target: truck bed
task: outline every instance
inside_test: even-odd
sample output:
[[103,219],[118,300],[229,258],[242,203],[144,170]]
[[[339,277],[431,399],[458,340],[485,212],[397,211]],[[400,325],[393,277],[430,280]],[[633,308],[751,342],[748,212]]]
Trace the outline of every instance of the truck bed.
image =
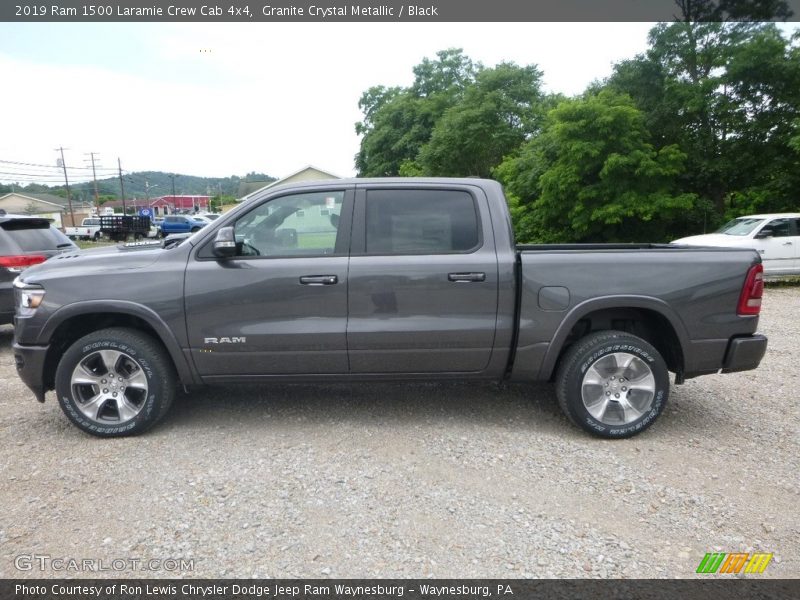
[[685,378],[718,371],[730,340],[733,336],[754,334],[758,318],[746,319],[737,316],[737,306],[748,268],[760,261],[758,254],[751,249],[690,247],[665,244],[541,244],[543,245],[516,245],[520,286],[518,292],[519,327],[513,376],[520,379],[549,379],[552,375],[556,359],[553,348],[560,348],[588,330],[607,329],[631,330],[635,323],[648,323],[649,331],[631,331],[663,340],[669,331],[678,337],[668,345],[682,348],[682,356],[673,357],[676,372],[685,367]]

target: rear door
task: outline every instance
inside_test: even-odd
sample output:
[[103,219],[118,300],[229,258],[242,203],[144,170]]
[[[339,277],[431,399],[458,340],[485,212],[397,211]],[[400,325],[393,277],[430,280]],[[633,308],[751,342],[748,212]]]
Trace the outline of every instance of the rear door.
[[206,378],[221,377],[304,374],[342,374],[348,372],[346,337],[347,307],[347,267],[353,192],[345,186],[289,192],[272,197],[241,214],[233,225],[237,244],[237,257],[223,260],[214,258],[211,239],[201,247],[187,267],[185,287],[185,305],[189,345],[198,372]]
[[426,187],[414,186],[371,187],[360,188],[357,194],[349,275],[348,319],[347,334],[351,373],[413,373],[480,372],[486,368],[491,357],[495,333],[498,301],[498,265],[487,200],[481,189],[471,186]]

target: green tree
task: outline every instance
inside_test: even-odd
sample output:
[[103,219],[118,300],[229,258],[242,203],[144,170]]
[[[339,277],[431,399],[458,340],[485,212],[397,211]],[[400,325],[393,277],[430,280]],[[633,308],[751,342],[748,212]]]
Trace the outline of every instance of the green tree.
[[437,53],[437,60],[425,59],[414,68],[415,80],[410,88],[386,88],[382,86],[374,86],[362,94],[359,104],[364,118],[356,124],[356,132],[363,137],[355,160],[357,172],[362,176],[388,176],[400,174],[402,166],[410,161],[415,161],[423,145],[428,142],[435,126],[446,110],[457,103],[463,94],[465,86],[473,80],[480,65],[476,65],[458,49],[448,49]]
[[[687,169],[682,178],[682,188],[713,202],[715,220],[721,220],[724,214],[753,210],[779,210],[791,204],[797,184],[797,154],[791,151],[790,141],[797,128],[800,75],[797,48],[771,23],[725,22],[694,22],[687,17],[707,18],[724,5],[725,14],[742,15],[746,2],[721,2],[716,8],[709,2],[684,2],[685,21],[655,26],[650,33],[650,47],[646,54],[617,65],[607,87],[629,94],[645,114],[645,121],[656,147],[676,144],[687,156]],[[762,3],[761,9],[781,15],[785,2]]]
[[523,145],[519,154],[504,161],[494,173],[506,186],[518,235],[524,241],[553,242],[651,241],[666,240],[696,208],[694,194],[677,193],[675,182],[683,171],[685,155],[673,144],[656,150],[649,141],[644,116],[627,95],[605,90],[579,99],[566,100],[548,114],[543,132]]
[[541,83],[541,72],[534,66],[520,67],[512,63],[502,63],[494,68],[480,70],[474,82],[467,86],[460,101],[448,109],[435,125],[430,141],[421,148],[418,161],[420,173],[441,176],[476,176],[487,177],[506,155],[516,150],[520,144],[537,131],[543,117]]

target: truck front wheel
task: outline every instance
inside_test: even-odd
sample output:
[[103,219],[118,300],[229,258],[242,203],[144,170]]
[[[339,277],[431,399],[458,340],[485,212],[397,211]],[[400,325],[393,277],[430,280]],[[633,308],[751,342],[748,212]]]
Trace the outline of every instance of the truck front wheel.
[[589,335],[579,340],[568,350],[562,359],[556,375],[556,393],[562,410],[575,424],[595,435],[607,438],[625,438],[638,434],[652,425],[664,409],[669,393],[669,373],[664,359],[652,345],[637,336],[621,331],[601,331]]
[[56,371],[55,388],[61,408],[70,420],[85,432],[102,437],[115,437],[139,434],[151,427],[165,415],[174,398],[176,385],[174,370],[169,357],[161,344],[148,335],[137,330],[122,328],[108,328],[86,335],[71,345],[60,360]]

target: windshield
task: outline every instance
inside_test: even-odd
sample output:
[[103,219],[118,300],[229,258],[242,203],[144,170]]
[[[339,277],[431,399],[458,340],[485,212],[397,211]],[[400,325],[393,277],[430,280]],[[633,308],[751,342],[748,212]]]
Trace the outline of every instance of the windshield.
[[744,218],[738,218],[730,221],[717,231],[716,233],[739,236],[745,236],[752,232],[759,224],[763,223],[764,219]]

